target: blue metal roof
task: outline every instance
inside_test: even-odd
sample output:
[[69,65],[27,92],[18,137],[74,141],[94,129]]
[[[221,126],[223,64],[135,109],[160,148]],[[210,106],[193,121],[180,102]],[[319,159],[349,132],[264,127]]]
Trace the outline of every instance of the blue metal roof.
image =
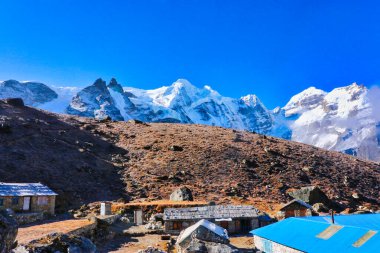
[[[334,223],[338,225],[351,226],[359,227],[374,230],[380,231],[380,214],[353,214],[351,215],[334,215]],[[296,217],[300,219],[312,220],[327,223],[331,223],[331,216],[327,215],[329,216],[318,216]]]
[[52,196],[57,195],[56,193],[46,186],[41,184],[42,183],[0,183],[0,196]]
[[342,252],[346,253],[357,252],[379,252],[380,246],[380,233],[377,233],[367,241],[359,247],[354,247],[353,244],[369,231],[367,228],[354,227],[350,226],[344,226],[333,235],[327,239],[323,239],[316,237],[332,225],[327,222],[323,222],[299,218],[289,218],[284,220],[252,231],[250,233],[291,248],[310,253],[329,252]]

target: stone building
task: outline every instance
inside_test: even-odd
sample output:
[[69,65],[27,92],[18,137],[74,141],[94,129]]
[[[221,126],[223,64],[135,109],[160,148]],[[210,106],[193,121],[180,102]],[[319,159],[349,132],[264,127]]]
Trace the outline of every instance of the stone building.
[[242,234],[247,233],[251,230],[270,223],[270,218],[252,206],[234,205],[216,205],[212,206],[208,206],[185,208],[168,208],[164,210],[165,233],[179,234],[181,230],[185,229],[203,219],[210,221],[227,230],[231,234],[241,233]]
[[298,199],[295,199],[291,201],[282,206],[280,210],[277,215],[278,219],[282,219],[290,217],[296,217],[311,216],[313,215],[313,211],[312,206]]
[[3,210],[9,208],[16,212],[40,212],[49,214],[53,215],[55,211],[55,201],[57,194],[47,187],[39,183],[0,183],[0,210]]

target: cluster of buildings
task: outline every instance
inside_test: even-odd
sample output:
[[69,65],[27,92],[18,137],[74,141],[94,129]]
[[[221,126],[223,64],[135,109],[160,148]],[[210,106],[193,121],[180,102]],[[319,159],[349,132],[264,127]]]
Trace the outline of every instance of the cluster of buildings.
[[[318,216],[313,210],[312,206],[300,199],[294,199],[284,205],[279,211],[282,221],[274,222],[269,216],[252,206],[246,205],[205,205],[180,208],[165,208],[163,212],[164,230],[167,234],[177,235],[178,252],[187,252],[189,248],[194,247],[194,241],[204,241],[212,243],[206,247],[228,247],[222,252],[235,252],[229,244],[229,235],[252,233],[254,245],[256,249],[266,253],[335,252],[380,252],[380,214],[370,214]],[[39,183],[0,183],[0,210],[10,208],[19,213],[39,213],[54,214],[56,193],[47,187]],[[135,221],[143,222],[143,210],[135,210]]]

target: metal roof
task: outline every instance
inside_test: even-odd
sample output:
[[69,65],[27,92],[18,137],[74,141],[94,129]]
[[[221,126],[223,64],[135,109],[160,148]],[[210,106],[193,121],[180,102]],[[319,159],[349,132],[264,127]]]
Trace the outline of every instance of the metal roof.
[[[347,253],[356,252],[378,252],[380,245],[380,232],[365,228],[350,226],[340,226],[339,230],[330,228],[337,225],[333,225],[327,222],[322,222],[309,219],[297,218],[289,218],[282,221],[251,231],[251,234],[255,235],[291,248],[310,253],[323,252],[343,252]],[[330,232],[331,236],[320,236]]]
[[58,195],[49,188],[47,186],[43,185],[40,183],[0,183],[0,196],[51,196]]
[[225,205],[227,206],[219,205],[213,206],[206,206],[187,208],[168,208],[164,210],[164,220],[182,220],[205,219],[210,219],[233,218],[240,218],[245,217],[249,218],[254,217],[259,217],[259,210],[252,206],[234,205]]
[[[380,231],[380,214],[351,214],[349,215],[334,215],[334,224],[339,225],[348,226],[352,226],[370,229]],[[328,216],[317,216],[299,217],[297,218],[311,220],[327,223],[331,223],[331,216],[327,215]]]

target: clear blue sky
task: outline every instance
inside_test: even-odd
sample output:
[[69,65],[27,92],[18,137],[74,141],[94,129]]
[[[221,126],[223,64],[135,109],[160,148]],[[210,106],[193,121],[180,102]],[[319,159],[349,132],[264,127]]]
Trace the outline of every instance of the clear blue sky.
[[90,84],[98,77],[109,79],[115,76],[123,85],[144,88],[153,88],[170,84],[178,78],[186,78],[197,86],[209,85],[225,96],[238,97],[250,93],[256,93],[269,108],[286,103],[291,96],[312,85],[326,90],[345,85],[355,81],[370,86],[380,81],[380,3],[376,1],[248,0],[213,0],[119,0],[86,1],[74,0],[32,0],[28,1],[0,0],[0,79],[35,80],[55,85],[82,86]]

